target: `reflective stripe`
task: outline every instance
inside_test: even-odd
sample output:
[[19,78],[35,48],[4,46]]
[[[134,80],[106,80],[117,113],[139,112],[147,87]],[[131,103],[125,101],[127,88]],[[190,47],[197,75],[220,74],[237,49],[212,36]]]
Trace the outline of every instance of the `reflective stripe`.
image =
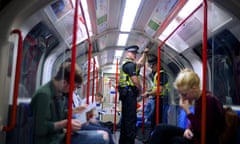
[[[123,66],[127,63],[129,62],[134,63],[132,60],[128,59],[124,59],[123,63],[122,63],[120,71],[119,86],[122,87],[131,86],[135,86],[131,79],[130,80],[130,76],[126,73],[123,71]],[[136,68],[136,73],[140,72],[139,71],[137,67]]]
[[[170,90],[168,81],[167,84],[166,82],[163,86],[163,90],[160,92],[160,96],[162,96],[166,95],[169,90]],[[158,73],[156,72],[154,76],[154,82],[153,80],[154,86],[152,89],[152,90],[156,90],[157,88],[157,83],[158,85],[157,80]],[[162,71],[161,69],[160,74],[162,73],[166,73],[166,75],[168,75],[163,69]]]

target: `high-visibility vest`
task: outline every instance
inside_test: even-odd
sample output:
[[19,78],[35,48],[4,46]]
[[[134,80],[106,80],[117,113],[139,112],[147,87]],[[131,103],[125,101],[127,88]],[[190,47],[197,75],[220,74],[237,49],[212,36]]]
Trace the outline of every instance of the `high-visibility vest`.
[[[169,83],[168,82],[166,83],[162,86],[163,88],[161,92],[160,91],[160,96],[162,96],[166,95],[169,90]],[[157,83],[158,77],[157,78],[158,74],[157,71],[154,76],[153,82],[154,84],[154,86],[152,90],[156,90],[157,89],[158,81]],[[161,76],[161,73],[166,73],[164,74],[169,75],[163,70],[161,70],[160,73]]]
[[[129,59],[125,59],[122,64],[121,67],[120,71],[119,86],[122,87],[131,86],[135,86],[131,79],[129,75],[123,71],[123,66],[127,63],[132,62],[130,63],[134,63],[135,62]],[[139,71],[138,67],[136,67],[136,68],[136,72],[138,75]]]

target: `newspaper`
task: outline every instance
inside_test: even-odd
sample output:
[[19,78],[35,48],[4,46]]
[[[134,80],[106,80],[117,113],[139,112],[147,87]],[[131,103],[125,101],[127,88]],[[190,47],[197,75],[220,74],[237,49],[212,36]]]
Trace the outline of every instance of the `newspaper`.
[[78,114],[77,119],[82,123],[86,123],[87,121],[87,113],[94,109],[96,109],[96,104],[94,103],[89,103],[87,107],[82,113]]

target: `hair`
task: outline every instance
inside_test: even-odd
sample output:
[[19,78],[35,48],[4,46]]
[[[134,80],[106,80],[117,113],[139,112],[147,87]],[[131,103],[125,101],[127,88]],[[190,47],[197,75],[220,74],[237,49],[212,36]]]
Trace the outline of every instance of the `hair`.
[[[71,66],[71,62],[66,62],[62,63],[55,77],[54,78],[54,79],[59,81],[60,80],[66,80],[69,84],[70,82]],[[80,68],[76,63],[75,65],[75,73],[74,82],[77,83],[82,84],[83,79],[82,76],[82,72]]]
[[185,68],[184,70],[183,68],[177,76],[173,84],[175,89],[178,89],[179,87],[183,87],[183,88],[188,90],[189,89],[193,87],[194,86],[198,86],[196,87],[200,88],[200,79],[198,75],[192,70],[188,68]]
[[99,92],[94,95],[96,96],[103,97],[102,93]]

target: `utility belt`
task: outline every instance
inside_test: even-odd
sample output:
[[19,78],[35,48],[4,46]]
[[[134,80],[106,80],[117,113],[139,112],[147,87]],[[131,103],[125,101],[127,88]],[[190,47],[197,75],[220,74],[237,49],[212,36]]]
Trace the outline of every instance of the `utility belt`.
[[119,86],[118,89],[119,91],[122,90],[134,91],[138,91],[137,87],[135,86]]
[[123,100],[127,97],[135,97],[135,98],[139,96],[139,92],[141,92],[136,88],[138,87],[132,86],[127,86],[123,87],[119,86],[118,90],[120,94],[119,100],[120,99],[121,100]]

